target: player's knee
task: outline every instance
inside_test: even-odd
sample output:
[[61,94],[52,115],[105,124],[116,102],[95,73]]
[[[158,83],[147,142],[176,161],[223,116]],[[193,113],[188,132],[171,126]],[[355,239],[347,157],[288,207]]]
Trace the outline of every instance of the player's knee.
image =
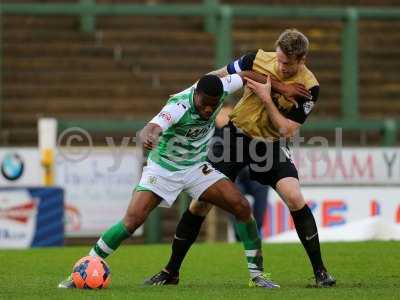
[[211,209],[212,207],[212,205],[203,201],[192,201],[189,207],[190,212],[195,215],[205,217]]
[[304,207],[305,203],[304,199],[302,195],[299,191],[292,191],[294,192],[290,192],[286,195],[285,196],[285,201],[290,211],[291,210],[298,210]]

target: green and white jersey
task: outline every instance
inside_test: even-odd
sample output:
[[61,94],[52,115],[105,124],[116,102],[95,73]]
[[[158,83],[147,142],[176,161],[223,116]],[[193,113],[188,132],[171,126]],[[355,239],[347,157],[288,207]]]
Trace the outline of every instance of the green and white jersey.
[[206,120],[201,118],[197,113],[193,99],[195,87],[195,85],[171,97],[158,115],[153,118],[149,123],[153,123],[158,125],[162,128],[163,132],[160,138],[158,146],[150,152],[149,159],[166,169],[172,171],[177,171],[182,170],[207,160],[208,147],[215,130],[215,119],[222,106],[224,99],[228,94],[232,94],[243,86],[243,82],[240,76],[236,74],[232,74],[221,78],[224,88],[224,92],[220,100],[218,107],[210,119]]

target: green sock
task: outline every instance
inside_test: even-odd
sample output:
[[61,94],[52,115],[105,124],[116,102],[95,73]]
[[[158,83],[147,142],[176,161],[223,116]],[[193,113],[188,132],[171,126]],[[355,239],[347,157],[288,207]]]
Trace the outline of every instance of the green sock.
[[256,222],[253,218],[247,223],[239,222],[235,223],[236,230],[244,246],[245,250],[246,257],[251,278],[257,277],[258,275],[262,274],[264,270],[263,265],[263,260],[261,242],[258,231]]
[[119,247],[121,243],[131,235],[126,228],[122,221],[120,221],[111,227],[106,231],[103,234],[90,251],[89,255],[94,256],[100,256],[101,258],[105,258],[111,254]]

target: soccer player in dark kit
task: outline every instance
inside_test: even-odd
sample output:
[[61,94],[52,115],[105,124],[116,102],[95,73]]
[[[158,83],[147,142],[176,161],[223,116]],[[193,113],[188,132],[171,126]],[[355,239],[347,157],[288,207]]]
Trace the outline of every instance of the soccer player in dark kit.
[[[242,97],[230,115],[230,122],[224,128],[228,134],[223,143],[214,143],[208,158],[215,168],[234,181],[238,173],[246,166],[250,167],[251,179],[274,188],[289,208],[299,238],[311,262],[317,287],[329,287],[335,285],[336,281],[328,272],[322,260],[318,232],[314,217],[301,192],[297,170],[291,158],[291,151],[286,145],[282,146],[281,141],[293,136],[305,121],[315,105],[319,95],[319,84],[313,73],[304,65],[309,46],[307,36],[295,29],[288,29],[283,32],[276,41],[275,52],[266,52],[261,49],[254,53],[247,54],[224,67],[210,73],[221,77],[246,70],[251,70],[266,75],[270,75],[272,79],[271,86],[249,80]],[[199,201],[192,201],[189,208],[183,215],[177,227],[172,246],[172,254],[168,263],[164,269],[145,281],[145,284],[159,285],[166,284],[177,284],[179,280],[179,271],[183,260],[187,252],[196,239],[204,219],[213,205]],[[252,266],[249,262],[248,267],[251,272]],[[255,286],[251,280],[249,286]],[[267,92],[272,89],[271,95]],[[254,255],[250,252],[245,255]]]

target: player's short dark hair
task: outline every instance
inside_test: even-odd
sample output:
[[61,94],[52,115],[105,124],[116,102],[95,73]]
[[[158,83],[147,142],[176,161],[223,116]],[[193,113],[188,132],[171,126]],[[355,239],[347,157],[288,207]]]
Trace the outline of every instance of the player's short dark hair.
[[276,42],[276,47],[278,47],[288,56],[294,56],[299,60],[306,56],[308,52],[309,46],[309,42],[307,37],[302,33],[296,29],[287,29],[281,34]]
[[209,96],[216,97],[221,97],[223,93],[223,86],[222,82],[220,78],[214,75],[203,75],[205,76],[201,77],[197,84],[196,91],[200,91]]

